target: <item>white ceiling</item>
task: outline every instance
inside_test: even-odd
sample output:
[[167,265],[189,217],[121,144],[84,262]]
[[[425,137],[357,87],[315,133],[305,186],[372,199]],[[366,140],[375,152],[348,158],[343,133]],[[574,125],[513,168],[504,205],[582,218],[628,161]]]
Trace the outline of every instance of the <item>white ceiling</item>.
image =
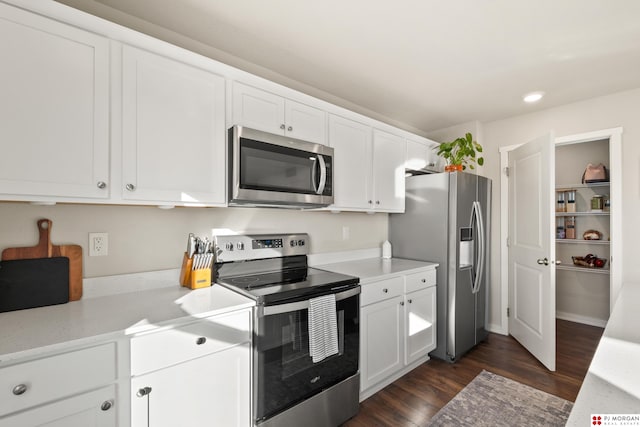
[[[102,4],[186,36],[305,84],[417,129],[427,131],[475,120],[490,121],[640,86],[640,0],[257,0],[94,0]],[[524,105],[521,96],[530,91],[545,91],[546,97],[536,105]]]

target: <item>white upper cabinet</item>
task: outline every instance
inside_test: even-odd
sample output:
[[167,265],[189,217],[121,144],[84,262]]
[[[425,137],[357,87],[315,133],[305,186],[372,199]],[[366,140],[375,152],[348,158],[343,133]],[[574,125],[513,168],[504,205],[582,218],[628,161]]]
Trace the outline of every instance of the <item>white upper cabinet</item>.
[[233,125],[240,125],[272,133],[321,144],[326,144],[326,113],[322,110],[237,82],[233,82]]
[[339,116],[329,115],[329,144],[334,150],[334,203],[331,208],[340,209],[358,209],[362,210],[371,208],[370,200],[372,168],[371,158],[372,136],[372,131],[371,127],[356,122]]
[[124,45],[122,55],[122,138],[122,198],[128,200],[185,205],[196,204],[212,205],[224,204],[226,200],[225,183],[225,131],[224,127],[225,79],[219,75],[145,51]]
[[106,38],[0,3],[0,94],[0,200],[40,200],[54,197],[109,198],[109,42]]
[[407,156],[405,166],[406,169],[413,170],[419,170],[423,169],[434,170],[441,170],[442,168],[441,161],[434,148],[438,146],[438,144],[434,142],[423,142],[407,139]]
[[334,204],[329,207],[333,210],[360,210],[386,212],[404,212],[404,167],[406,152],[406,142],[401,138],[343,117],[329,115],[329,145],[334,148]]
[[403,212],[405,204],[405,171],[406,143],[402,138],[376,129],[374,129],[373,138],[373,197],[372,202],[375,209],[387,212]]

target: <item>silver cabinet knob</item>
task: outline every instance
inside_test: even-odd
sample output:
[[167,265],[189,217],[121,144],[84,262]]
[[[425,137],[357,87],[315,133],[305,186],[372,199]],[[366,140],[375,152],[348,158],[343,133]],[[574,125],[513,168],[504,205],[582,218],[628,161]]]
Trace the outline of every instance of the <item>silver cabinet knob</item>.
[[143,397],[149,394],[152,390],[152,388],[150,387],[145,387],[139,389],[136,394],[139,397]]
[[196,343],[197,345],[201,345],[205,343],[206,343],[207,340],[206,337],[199,337],[198,339],[197,337]]
[[388,293],[388,289],[386,288],[385,287],[382,291],[384,292],[382,293]]
[[548,257],[547,259],[546,257],[543,259],[538,259],[537,262],[539,265],[549,265]]
[[97,187],[100,189],[104,189],[108,186],[107,185],[105,182],[101,181],[100,181],[97,183]]
[[292,131],[293,130],[292,126],[289,126],[287,129],[287,131]]
[[24,394],[27,390],[27,388],[28,388],[26,384],[18,384],[20,385],[16,385],[12,390],[12,393],[15,395],[20,395]]
[[284,130],[285,128],[285,124],[281,124],[280,127],[280,129]]
[[130,183],[126,184],[125,188],[129,191],[134,191],[136,187],[135,186],[134,184],[133,184]]
[[106,411],[112,408],[114,403],[113,400],[105,400],[101,405],[101,409],[102,411]]
[[412,299],[409,299],[408,302],[410,305],[412,303]]
[[368,203],[371,204],[373,203],[372,200],[368,200]]
[[405,302],[404,304],[404,301],[401,301],[400,304],[402,306],[404,306]]
[[421,280],[422,283],[426,283],[426,279],[424,278],[422,279]]
[[378,201],[377,199],[376,204],[379,205],[380,203],[379,199]]

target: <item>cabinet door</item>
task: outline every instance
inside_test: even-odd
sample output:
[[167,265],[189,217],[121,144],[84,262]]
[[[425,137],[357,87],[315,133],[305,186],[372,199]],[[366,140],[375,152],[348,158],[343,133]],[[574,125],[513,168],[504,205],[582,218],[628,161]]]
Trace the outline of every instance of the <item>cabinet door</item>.
[[438,145],[435,143],[426,143],[410,140],[406,140],[407,148],[407,155],[405,165],[405,169],[418,170],[425,168],[432,170],[439,170],[439,159],[433,147]]
[[0,197],[6,200],[16,196],[66,197],[105,198],[109,197],[109,43],[107,39],[0,3],[0,92],[2,97],[0,110]]
[[426,145],[415,141],[407,140],[407,153],[405,167],[412,170],[419,170],[424,168],[428,165],[429,161],[428,156],[428,149]]
[[405,184],[405,170],[406,144],[403,139],[394,135],[374,129],[373,138],[373,200],[375,209],[387,212],[404,212]]
[[0,418],[0,427],[30,426],[53,427],[113,427],[117,425],[117,411],[115,385],[93,391],[84,393],[46,405],[22,412],[16,415]]
[[371,128],[357,122],[337,116],[329,115],[329,145],[334,148],[334,203],[331,208],[345,208],[368,209],[371,205],[370,189],[371,185]]
[[284,135],[285,129],[285,100],[281,97],[234,81],[233,86],[233,125],[239,125],[276,134]]
[[436,345],[436,287],[433,286],[425,289],[409,293],[406,296],[405,310],[406,316],[405,320],[406,330],[405,340],[406,344],[405,353],[405,364],[409,364],[428,354],[428,352],[434,349]]
[[178,204],[225,204],[225,143],[224,120],[224,78],[201,69],[128,46],[123,46],[123,186],[123,198],[131,200],[166,202]]
[[404,363],[403,350],[404,313],[403,308],[403,297],[400,296],[367,306],[361,308],[361,384],[360,391],[365,390],[402,368]]
[[[251,426],[250,387],[250,344],[246,343],[217,353],[133,378],[131,382],[131,402],[132,426],[164,427],[187,426],[193,427],[206,426]],[[146,388],[150,389],[147,394],[138,392]]]
[[290,137],[321,144],[326,144],[326,130],[327,126],[326,119],[326,113],[322,110],[292,101],[286,99],[285,106],[285,111],[286,135]]

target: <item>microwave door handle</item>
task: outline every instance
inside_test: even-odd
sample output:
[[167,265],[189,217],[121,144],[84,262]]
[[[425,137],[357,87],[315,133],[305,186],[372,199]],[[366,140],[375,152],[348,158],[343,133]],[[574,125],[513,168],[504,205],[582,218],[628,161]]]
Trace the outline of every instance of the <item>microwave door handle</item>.
[[314,161],[311,172],[311,180],[313,188],[313,190],[317,195],[318,193],[318,185],[316,184],[318,180],[318,176],[317,169],[319,168],[318,161]]
[[320,178],[318,187],[316,191],[317,194],[321,194],[323,193],[325,188],[327,175],[326,168],[326,164],[323,156],[319,154],[318,156],[317,156],[320,168]]

